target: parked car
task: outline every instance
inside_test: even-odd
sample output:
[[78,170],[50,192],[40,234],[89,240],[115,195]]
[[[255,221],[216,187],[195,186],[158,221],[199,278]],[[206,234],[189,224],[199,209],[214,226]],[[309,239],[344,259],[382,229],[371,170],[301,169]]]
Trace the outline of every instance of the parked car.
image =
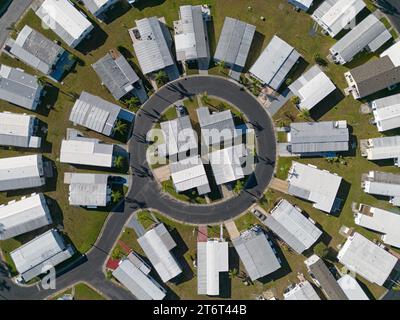
[[180,118],[181,117],[186,116],[188,114],[186,108],[182,105],[176,105],[176,110]]
[[252,212],[259,220],[264,221],[265,221],[266,217],[263,213],[256,209],[252,209]]

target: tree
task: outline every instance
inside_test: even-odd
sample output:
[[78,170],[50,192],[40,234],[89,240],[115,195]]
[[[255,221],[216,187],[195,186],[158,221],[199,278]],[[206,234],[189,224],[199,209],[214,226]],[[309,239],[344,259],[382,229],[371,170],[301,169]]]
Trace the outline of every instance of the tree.
[[201,96],[201,101],[204,105],[208,105],[210,102],[210,100],[207,93],[208,92],[204,92]]
[[327,64],[327,62],[321,57],[319,53],[315,53],[314,56],[314,60],[318,65],[322,66],[326,66]]
[[113,190],[111,194],[112,201],[113,203],[117,203],[122,200],[123,196],[124,195],[120,192],[122,191],[117,190]]
[[225,61],[220,61],[218,65],[219,65],[219,72],[222,73],[221,71],[222,71],[226,68],[226,64]]
[[140,102],[138,98],[139,97],[133,96],[130,98],[125,100],[125,104],[127,105],[130,110],[132,110],[138,106]]
[[236,268],[232,268],[234,269],[229,270],[228,274],[230,279],[233,279],[237,277],[238,275],[238,270]]
[[121,121],[122,120],[118,120],[115,125],[113,129],[114,133],[118,133],[123,136],[124,135],[126,134],[127,129],[127,125],[126,123]]
[[300,102],[300,98],[297,96],[292,96],[290,100],[292,104],[293,103],[296,107]]
[[115,157],[115,158],[113,162],[114,167],[120,169],[124,167],[125,163],[125,159],[124,157],[119,155],[120,156]]
[[303,108],[300,110],[299,117],[305,120],[309,120],[310,118],[310,113],[309,109],[305,108]]
[[285,82],[286,85],[288,86],[292,84],[293,80],[291,78],[287,78]]
[[235,184],[233,191],[235,194],[239,194],[244,188],[244,182],[242,180],[238,180]]
[[258,201],[261,206],[267,206],[271,201],[270,195],[268,193],[264,193],[260,198]]
[[155,75],[155,80],[158,86],[161,86],[168,82],[168,77],[165,71],[163,70],[159,70]]
[[313,250],[315,254],[319,256],[321,258],[326,258],[329,253],[329,249],[322,241],[315,246]]
[[47,78],[43,76],[39,76],[37,79],[38,84],[43,87],[44,86],[48,84],[48,80]]

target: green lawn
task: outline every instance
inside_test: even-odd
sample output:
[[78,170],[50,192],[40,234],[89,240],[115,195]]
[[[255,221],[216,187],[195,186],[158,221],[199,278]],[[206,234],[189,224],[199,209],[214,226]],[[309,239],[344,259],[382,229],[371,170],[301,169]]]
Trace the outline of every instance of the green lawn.
[[56,300],[66,294],[73,294],[74,301],[75,300],[106,300],[104,296],[99,293],[90,286],[84,283],[79,283],[74,286],[53,297],[52,300]]

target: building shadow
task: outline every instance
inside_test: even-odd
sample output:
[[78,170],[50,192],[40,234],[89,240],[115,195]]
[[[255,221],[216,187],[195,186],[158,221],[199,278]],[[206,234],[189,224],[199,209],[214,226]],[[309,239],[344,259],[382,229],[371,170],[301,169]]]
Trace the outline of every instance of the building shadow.
[[113,7],[106,11],[103,15],[102,20],[105,24],[109,24],[113,22],[122,16],[126,13],[131,9],[131,5],[125,0],[121,0],[114,4]]
[[140,11],[144,10],[145,9],[150,7],[154,7],[162,5],[166,0],[148,0],[144,1],[138,1],[132,6]]
[[310,115],[314,120],[318,120],[319,119],[328,112],[335,106],[339,104],[339,102],[343,100],[345,97],[341,90],[340,90],[336,88],[335,91],[334,91],[316,105],[310,110]]
[[85,55],[90,54],[90,52],[102,46],[106,41],[108,37],[107,33],[101,29],[99,25],[94,20],[89,17],[88,18],[90,21],[94,26],[93,30],[90,32],[86,39],[85,39],[79,43],[75,49]]
[[39,114],[47,117],[52,109],[53,109],[58,99],[59,95],[59,89],[55,86],[50,83],[46,83],[44,87],[45,93],[42,97],[40,102],[35,112]]
[[253,38],[249,52],[249,54],[244,67],[243,72],[247,72],[250,68],[255,62],[260,55],[262,51],[263,45],[265,39],[265,35],[257,31],[256,31]]

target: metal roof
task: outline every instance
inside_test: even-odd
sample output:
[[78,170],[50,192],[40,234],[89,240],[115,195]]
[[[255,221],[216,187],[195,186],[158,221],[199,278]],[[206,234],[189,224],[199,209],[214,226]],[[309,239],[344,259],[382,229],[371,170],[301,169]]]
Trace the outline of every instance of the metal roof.
[[363,183],[365,192],[370,194],[386,196],[393,197],[400,197],[400,174],[386,173],[387,172],[370,171],[365,179],[367,179]]
[[25,72],[21,69],[13,68],[5,65],[1,65],[0,70],[0,99],[30,110],[36,110],[36,109],[42,89],[43,88],[39,85],[36,77]]
[[102,58],[92,65],[92,66],[104,85],[106,86],[116,100],[119,100],[130,92],[134,90],[133,84],[140,80],[138,76],[126,59],[118,51],[114,50],[108,53]]
[[43,186],[45,183],[42,155],[30,155],[28,156],[24,156],[5,158],[0,159],[0,191],[33,188]]
[[241,260],[244,265],[249,276],[253,281],[268,275],[279,269],[281,266],[268,240],[268,237],[262,229],[254,229],[254,228],[244,232],[238,237],[231,240]]
[[162,150],[161,155],[164,156],[168,156],[171,158],[182,155],[182,156],[186,157],[186,152],[190,150],[192,155],[197,152],[198,145],[197,136],[195,132],[192,127],[191,121],[189,116],[185,116],[169,121],[161,122],[161,130],[163,131],[164,139],[164,144],[159,146],[159,151]]
[[45,74],[50,74],[52,70],[52,67],[56,65],[60,57],[65,51],[61,46],[50,40],[40,33],[27,25],[25,25],[18,35],[16,39],[8,42],[11,46],[10,53],[22,61]]
[[290,290],[284,293],[284,300],[321,300],[311,284],[307,281],[306,280],[302,282],[301,282],[290,288]]
[[177,60],[180,61],[209,58],[206,23],[203,18],[203,14],[201,5],[191,6],[193,5],[185,5],[180,7],[180,20],[182,31],[180,34],[175,34],[175,44]]
[[365,293],[361,287],[357,280],[348,274],[345,275],[339,279],[337,281],[339,285],[345,293],[349,300],[369,300],[368,296]]
[[105,9],[118,2],[120,0],[82,0],[85,6],[92,14],[96,16],[97,15],[100,13],[102,13]]
[[148,231],[137,240],[139,244],[164,283],[174,278],[182,272],[182,270],[177,261],[170,251],[177,245],[169,233],[164,224],[160,223],[155,227]]
[[13,251],[10,254],[16,268],[26,282],[41,274],[47,270],[46,267],[50,266],[54,267],[60,263],[70,258],[74,253],[73,248],[65,243],[60,233],[56,230],[52,229],[37,237]]
[[360,12],[366,7],[365,3],[361,0],[326,0],[316,9],[312,15],[312,18],[332,37],[334,37],[352,21],[357,15]]
[[195,188],[197,188],[198,192],[200,195],[208,193],[211,191],[205,169],[201,159],[198,155],[176,162],[170,163],[170,167],[171,177],[177,192],[181,192]]
[[313,4],[313,0],[288,0],[289,3],[302,10],[306,12],[308,11]]
[[332,274],[327,267],[324,262],[321,258],[314,254],[305,261],[307,267],[309,272],[314,276],[320,285],[324,293],[329,300],[348,300],[348,299],[344,292],[341,288]]
[[270,42],[250,69],[249,72],[264,84],[276,90],[278,90],[288,74],[300,57],[300,54],[291,46],[277,36],[275,34]]
[[292,153],[299,154],[309,153],[328,152],[348,151],[349,147],[349,142],[350,136],[346,121],[323,121],[321,122],[315,122],[293,123],[290,124],[290,131],[288,134],[288,141],[290,144]]
[[311,221],[304,216],[299,208],[294,206],[284,199],[282,199],[275,208],[271,210],[270,214],[264,222],[264,224],[295,251],[299,254],[308,249],[319,239],[323,232],[317,228]]
[[75,103],[72,109],[69,120],[76,124],[86,127],[90,129],[108,136],[112,135],[115,123],[120,113],[121,109],[118,105],[109,102],[99,97],[95,96],[83,91],[78,99]]
[[329,213],[332,211],[335,200],[342,181],[341,177],[324,170],[321,170],[314,166],[302,164],[294,161],[288,175],[289,188],[288,193],[294,196],[313,202],[313,207]]
[[42,22],[58,35],[67,45],[74,47],[82,40],[84,35],[94,28],[94,27],[84,14],[76,8],[70,0],[44,0],[39,8],[36,12],[36,14],[42,21]]
[[223,61],[232,67],[244,68],[250,49],[253,38],[256,30],[255,26],[230,17],[226,17],[224,23],[218,43],[216,51],[213,58],[218,61]]
[[[167,28],[161,23],[157,17],[152,17],[150,18],[145,18],[140,20],[136,20],[137,30],[140,37],[139,39],[135,38],[133,42],[133,46],[140,66],[142,70],[143,74],[148,74],[165,68],[169,66],[176,65],[172,57],[167,41],[166,36],[167,30],[162,30]],[[134,37],[134,30],[130,29],[131,37]]]
[[123,285],[139,300],[163,300],[166,294],[165,291],[152,277],[145,273],[138,267],[128,259],[124,259],[120,264],[117,269],[113,270],[113,276]]
[[18,114],[7,112],[0,112],[0,145],[21,147],[28,148],[39,148],[41,144],[41,137],[35,136],[35,132],[34,128],[36,121],[36,117],[24,114]]
[[316,65],[315,65],[289,86],[289,88],[294,94],[300,98],[300,108],[310,110],[324,99],[336,89],[335,85],[325,73]]
[[395,42],[395,43],[381,54],[380,57],[388,56],[396,67],[400,66],[400,42]]
[[105,174],[76,173],[75,173],[65,173],[66,176],[65,179],[69,184],[69,201],[70,205],[78,206],[101,207],[107,206],[107,205],[111,199],[111,190],[108,185],[108,181],[109,175]]
[[209,153],[208,157],[214,176],[217,185],[220,185],[243,178],[244,176],[241,159],[247,155],[247,151],[244,144],[239,144],[241,145],[236,145]]
[[396,257],[358,233],[354,233],[351,237],[349,237],[339,252],[337,257],[340,262],[350,270],[360,275],[372,283],[382,286],[388,278],[392,271],[398,261]]
[[40,194],[35,194],[29,197],[24,197],[18,201],[12,201],[7,204],[0,205],[0,240],[5,240],[37,229],[52,223],[52,219],[44,196],[41,192]]
[[106,144],[97,139],[93,139],[82,136],[80,132],[68,130],[69,135],[66,140],[62,140],[60,155],[60,162],[65,163],[94,166],[105,167],[111,168],[113,165],[114,144]]
[[217,240],[209,240],[206,242],[197,242],[197,293],[200,295],[218,296],[220,293],[220,272],[229,272],[228,251],[228,242]]
[[400,136],[391,136],[387,137],[384,137],[368,139],[368,145],[366,151],[367,159],[371,160],[395,159],[400,158]]
[[395,129],[400,127],[400,94],[394,95],[375,100],[371,103],[376,124],[379,132]]
[[400,66],[396,67],[388,55],[378,59],[374,59],[349,71],[356,84],[358,93],[360,98],[368,96],[372,94],[390,87],[399,83],[400,81]]
[[373,207],[369,207],[368,213],[358,212],[355,216],[355,223],[365,228],[376,231],[383,235],[382,237],[382,241],[387,244],[395,247],[400,248],[400,233],[397,231],[400,230],[400,214],[377,208]]

